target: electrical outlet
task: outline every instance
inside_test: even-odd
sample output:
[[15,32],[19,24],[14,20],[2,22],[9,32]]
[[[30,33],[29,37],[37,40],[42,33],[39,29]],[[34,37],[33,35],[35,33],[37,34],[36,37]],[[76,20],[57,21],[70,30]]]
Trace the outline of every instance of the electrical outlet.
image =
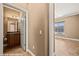
[[35,46],[33,44],[33,49],[35,49]]

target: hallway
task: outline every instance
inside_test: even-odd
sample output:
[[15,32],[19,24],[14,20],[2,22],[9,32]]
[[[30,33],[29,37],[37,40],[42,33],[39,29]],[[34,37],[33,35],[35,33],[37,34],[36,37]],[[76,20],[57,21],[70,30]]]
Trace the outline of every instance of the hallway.
[[65,56],[79,56],[79,41],[70,40],[62,39],[55,39],[55,47],[56,55]]
[[4,56],[30,56],[32,55],[28,52],[23,51],[23,49],[19,47],[15,47],[17,48],[7,49],[6,48],[6,53],[5,51]]

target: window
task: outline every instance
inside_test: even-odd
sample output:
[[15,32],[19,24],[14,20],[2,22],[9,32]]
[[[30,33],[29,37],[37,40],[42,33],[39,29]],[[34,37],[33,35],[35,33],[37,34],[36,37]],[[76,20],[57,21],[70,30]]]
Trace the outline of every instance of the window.
[[64,21],[60,22],[55,22],[55,32],[59,33],[63,33],[64,31]]

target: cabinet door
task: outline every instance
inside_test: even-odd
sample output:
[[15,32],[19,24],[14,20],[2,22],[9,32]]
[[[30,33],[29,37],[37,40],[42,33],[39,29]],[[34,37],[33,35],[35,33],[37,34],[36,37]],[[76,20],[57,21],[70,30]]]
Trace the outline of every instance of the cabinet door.
[[20,33],[16,33],[14,38],[16,38],[14,40],[15,44],[13,45],[18,46],[20,45]]
[[13,34],[12,34],[8,34],[8,47],[10,48],[15,46],[14,43],[15,45],[14,36]]

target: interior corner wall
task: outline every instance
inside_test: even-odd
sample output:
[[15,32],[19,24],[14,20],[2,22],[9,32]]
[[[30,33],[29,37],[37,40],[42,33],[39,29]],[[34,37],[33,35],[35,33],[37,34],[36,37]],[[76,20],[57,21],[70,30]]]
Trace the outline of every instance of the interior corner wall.
[[[48,55],[48,21],[49,17],[48,19],[49,12],[48,9],[49,11],[48,4],[46,3],[29,3],[28,6],[29,20],[29,35],[28,46],[29,50],[31,50],[35,55],[40,56],[44,56]],[[42,34],[40,34],[41,31]]]

